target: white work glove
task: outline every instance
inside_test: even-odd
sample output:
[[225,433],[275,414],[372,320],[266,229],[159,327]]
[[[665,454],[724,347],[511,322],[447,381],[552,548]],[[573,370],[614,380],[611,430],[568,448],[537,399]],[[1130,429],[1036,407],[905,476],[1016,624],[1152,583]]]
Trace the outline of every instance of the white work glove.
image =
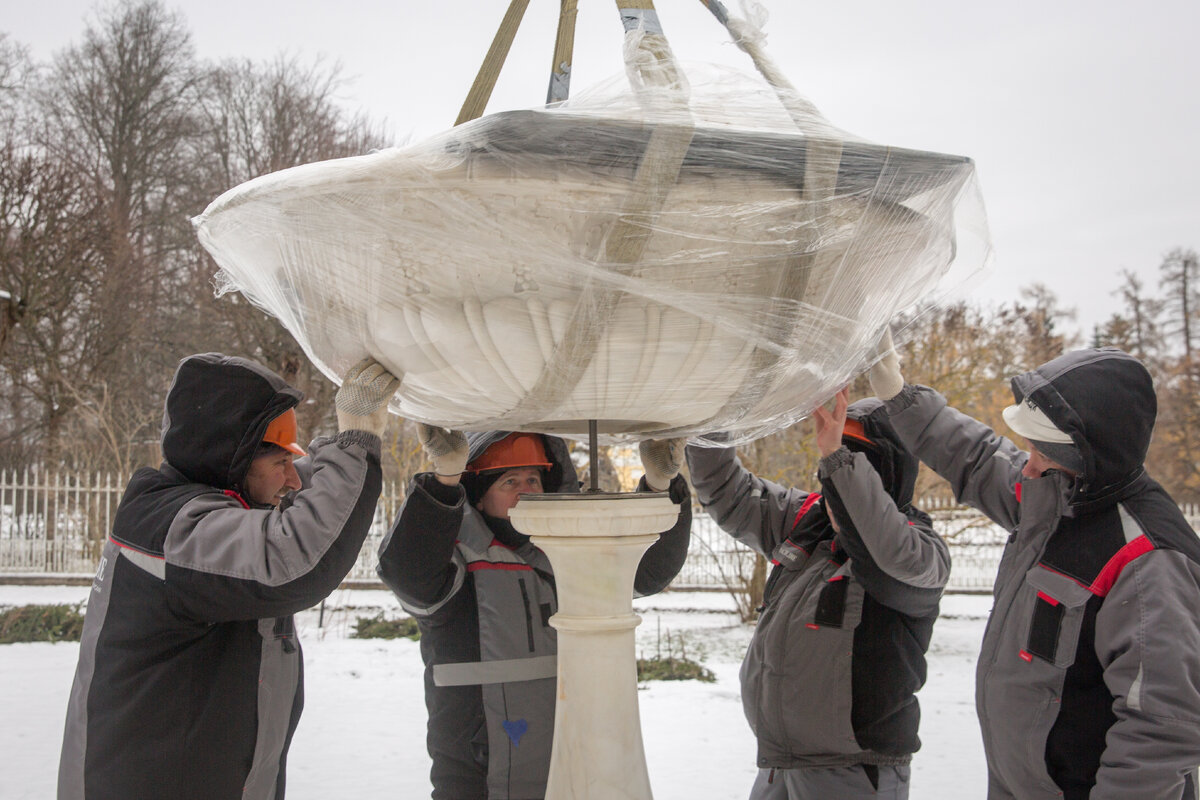
[[418,437],[424,453],[432,465],[434,473],[439,476],[458,478],[465,469],[468,458],[468,442],[463,432],[418,423]]
[[381,437],[388,421],[388,403],[399,387],[400,381],[378,362],[371,358],[365,358],[349,369],[344,375],[342,384],[335,396],[339,431],[356,430],[366,431]]
[[686,438],[675,438],[662,440],[644,440],[639,445],[639,454],[644,470],[646,482],[650,489],[657,492],[667,491],[673,478],[679,473],[684,457]]
[[881,400],[889,400],[899,394],[905,383],[900,371],[898,358],[891,335],[890,330],[886,329],[877,346],[878,359],[869,370],[869,380],[872,392]]

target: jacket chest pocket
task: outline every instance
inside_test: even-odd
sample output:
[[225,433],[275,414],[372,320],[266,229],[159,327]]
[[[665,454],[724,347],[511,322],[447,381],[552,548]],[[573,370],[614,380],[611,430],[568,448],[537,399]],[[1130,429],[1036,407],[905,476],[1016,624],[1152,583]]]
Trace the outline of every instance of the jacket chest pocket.
[[862,588],[852,579],[850,562],[826,560],[807,593],[803,615],[806,627],[813,630],[825,628],[854,630],[861,620],[862,606]]
[[1093,595],[1091,591],[1069,578],[1039,565],[1026,572],[1026,591],[1032,594],[1032,598],[1026,601],[1033,605],[1027,616],[1028,626],[1019,655],[1024,661],[1032,661],[1035,657],[1058,667],[1069,667],[1074,661],[1088,601]]
[[556,632],[549,624],[549,619],[557,610],[553,588],[530,569],[510,570],[481,570],[474,573],[478,613],[481,654],[484,660],[520,658],[533,654],[553,654],[556,650]]
[[828,646],[838,649],[843,637],[848,642],[861,621],[863,600],[863,589],[851,576],[849,563],[838,565],[825,560],[819,566],[810,562],[809,568],[799,573],[790,571],[783,574],[777,586],[777,595],[759,623],[760,635],[765,649],[764,660],[771,669],[782,672],[789,671],[801,651],[808,652]]

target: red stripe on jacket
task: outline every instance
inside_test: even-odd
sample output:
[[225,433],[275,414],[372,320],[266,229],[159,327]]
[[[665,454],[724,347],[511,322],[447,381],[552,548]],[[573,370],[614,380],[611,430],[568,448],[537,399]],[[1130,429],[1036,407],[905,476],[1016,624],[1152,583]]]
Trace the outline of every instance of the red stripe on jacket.
[[1089,589],[1092,593],[1102,597],[1107,595],[1116,581],[1124,567],[1139,557],[1153,550],[1155,545],[1143,534],[1123,546],[1108,562],[1096,577]]
[[1067,578],[1086,589],[1096,596],[1105,597],[1109,593],[1125,567],[1130,563],[1145,554],[1155,549],[1154,545],[1147,536],[1143,534],[1123,546],[1104,566],[1090,585],[1085,584],[1074,576],[1068,575],[1044,564],[1038,564],[1041,568]]
[[821,494],[814,492],[808,495],[797,513],[793,523],[793,528],[799,524],[800,520],[821,498]]
[[532,566],[525,564],[520,564],[504,562],[492,562],[479,561],[470,563],[466,566],[469,572],[485,570],[533,571]]

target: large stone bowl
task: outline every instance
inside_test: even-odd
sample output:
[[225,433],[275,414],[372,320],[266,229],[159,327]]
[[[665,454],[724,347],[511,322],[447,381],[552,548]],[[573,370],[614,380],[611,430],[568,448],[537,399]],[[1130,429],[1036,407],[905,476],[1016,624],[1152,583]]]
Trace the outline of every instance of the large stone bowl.
[[749,434],[780,427],[807,413],[854,374],[891,316],[929,293],[955,258],[954,205],[975,174],[970,159],[803,135],[543,111],[493,114],[411,147],[298,167],[252,180],[221,195],[196,221],[199,237],[237,290],[278,318],[331,379],[368,353],[404,379],[392,409],[407,418],[468,430],[499,428],[584,436],[592,419],[608,441],[727,430]]

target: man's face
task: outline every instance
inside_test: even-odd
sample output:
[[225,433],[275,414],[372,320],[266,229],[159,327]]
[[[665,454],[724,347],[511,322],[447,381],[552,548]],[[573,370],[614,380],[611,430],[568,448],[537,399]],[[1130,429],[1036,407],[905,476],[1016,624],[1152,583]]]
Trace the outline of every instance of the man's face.
[[1047,470],[1057,470],[1073,476],[1075,472],[1066,468],[1047,457],[1034,447],[1032,443],[1027,441],[1029,458],[1022,471],[1022,476],[1028,479],[1041,478]]
[[301,486],[300,478],[293,464],[294,457],[292,453],[280,449],[254,458],[245,480],[245,492],[251,502],[262,505],[278,506],[284,496],[290,492],[299,490]]
[[494,482],[476,505],[477,509],[492,517],[508,519],[510,510],[515,506],[521,495],[528,493],[540,493],[544,491],[542,484],[542,469],[535,467],[520,467],[507,470]]

